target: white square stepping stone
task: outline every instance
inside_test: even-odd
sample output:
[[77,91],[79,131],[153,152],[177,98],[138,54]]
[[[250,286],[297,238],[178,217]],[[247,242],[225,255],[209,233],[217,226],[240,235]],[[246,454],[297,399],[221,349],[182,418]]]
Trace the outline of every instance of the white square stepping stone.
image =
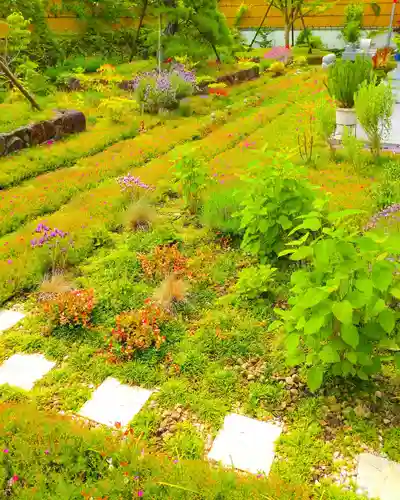
[[6,331],[8,329],[12,327],[25,317],[25,315],[24,314],[17,311],[9,310],[1,310],[0,313],[0,332]]
[[217,436],[209,453],[208,458],[222,463],[223,465],[250,472],[255,474],[262,473],[268,475],[274,458],[274,444],[282,432],[282,428],[276,424],[260,421],[236,414],[231,414],[225,417],[224,426]]
[[80,411],[79,415],[105,425],[114,427],[117,422],[123,427],[127,426],[134,416],[139,412],[153,392],[153,391],[137,387],[120,384],[119,381],[113,378],[108,378],[101,384],[93,394],[91,399],[87,401]]
[[364,453],[359,455],[358,459],[357,474],[357,486],[366,493],[372,498],[378,497],[381,500],[400,500],[400,464],[369,453]]
[[48,360],[41,354],[15,354],[6,360],[0,368],[0,384],[7,384],[27,390],[31,390],[37,380],[41,379],[44,375],[54,367],[56,363]]

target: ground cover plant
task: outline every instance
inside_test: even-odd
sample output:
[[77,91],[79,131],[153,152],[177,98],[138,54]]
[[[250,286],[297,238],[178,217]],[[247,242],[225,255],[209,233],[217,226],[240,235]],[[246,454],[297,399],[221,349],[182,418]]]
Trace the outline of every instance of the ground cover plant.
[[[58,96],[75,104],[80,100],[90,119],[87,133],[0,160],[0,300],[5,307],[23,307],[27,315],[23,321],[0,336],[0,362],[17,353],[42,353],[57,364],[27,392],[0,384],[0,408],[2,479],[6,493],[16,498],[242,498],[355,500],[362,497],[354,482],[356,456],[363,450],[376,452],[398,461],[400,413],[398,407],[399,351],[398,211],[397,158],[382,151],[378,162],[365,150],[355,162],[350,148],[332,151],[328,138],[332,130],[332,105],[319,70],[285,68],[285,74],[276,79],[268,74],[229,89],[228,95],[188,96],[184,101],[192,113],[150,116],[136,111],[118,114],[119,104],[110,101],[132,97],[110,88]],[[210,467],[205,458],[228,413],[239,413],[258,420],[280,422],[283,428],[269,478]],[[156,391],[126,429],[116,422],[113,430],[71,421],[93,393],[108,377]]]

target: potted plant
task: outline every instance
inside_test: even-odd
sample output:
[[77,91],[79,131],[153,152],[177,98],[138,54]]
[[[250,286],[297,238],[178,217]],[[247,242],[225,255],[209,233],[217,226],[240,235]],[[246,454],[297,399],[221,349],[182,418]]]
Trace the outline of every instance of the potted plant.
[[331,97],[335,100],[337,105],[336,114],[336,124],[337,126],[335,136],[341,138],[343,134],[344,127],[350,128],[349,132],[355,129],[357,122],[356,114],[354,108],[354,95],[364,81],[370,82],[373,75],[372,64],[370,60],[363,57],[357,57],[355,62],[339,60],[334,64],[329,67],[328,79],[326,86]]
[[364,8],[363,4],[359,3],[354,3],[347,6],[345,10],[345,22],[344,27],[342,31],[342,35],[347,44],[355,48],[359,41],[361,37],[361,33],[364,13]]

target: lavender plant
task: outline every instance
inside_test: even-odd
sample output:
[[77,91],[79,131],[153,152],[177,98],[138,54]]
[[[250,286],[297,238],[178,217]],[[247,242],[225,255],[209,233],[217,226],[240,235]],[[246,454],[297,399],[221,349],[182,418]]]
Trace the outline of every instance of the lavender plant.
[[136,201],[140,199],[145,192],[152,191],[153,187],[149,185],[142,182],[139,177],[135,177],[129,173],[127,175],[123,176],[117,178],[117,182],[120,187],[122,192],[128,193],[132,201]]
[[143,111],[151,113],[156,113],[161,109],[172,109],[178,106],[179,100],[185,97],[192,95],[196,87],[196,75],[191,71],[186,70],[182,64],[175,64],[171,70],[163,70],[159,72],[155,70],[137,75],[131,82],[131,86],[135,92],[137,100],[142,106]]
[[55,274],[57,270],[61,270],[65,269],[69,251],[73,246],[73,240],[68,238],[68,233],[56,228],[51,228],[43,223],[39,223],[35,230],[35,234],[40,235],[40,237],[33,238],[30,243],[32,248],[39,248],[46,247],[49,251],[49,255],[51,262],[51,268],[52,274]]

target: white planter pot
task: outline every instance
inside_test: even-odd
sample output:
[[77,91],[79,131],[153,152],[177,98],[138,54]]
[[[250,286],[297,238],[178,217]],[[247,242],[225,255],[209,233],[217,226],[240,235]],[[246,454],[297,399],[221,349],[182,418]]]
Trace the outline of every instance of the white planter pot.
[[336,113],[336,126],[335,137],[340,139],[343,135],[343,133],[345,126],[350,134],[355,135],[355,131],[357,123],[356,113],[354,108],[337,108]]
[[361,39],[360,42],[360,49],[367,52],[368,51],[370,50],[371,46],[372,39]]

